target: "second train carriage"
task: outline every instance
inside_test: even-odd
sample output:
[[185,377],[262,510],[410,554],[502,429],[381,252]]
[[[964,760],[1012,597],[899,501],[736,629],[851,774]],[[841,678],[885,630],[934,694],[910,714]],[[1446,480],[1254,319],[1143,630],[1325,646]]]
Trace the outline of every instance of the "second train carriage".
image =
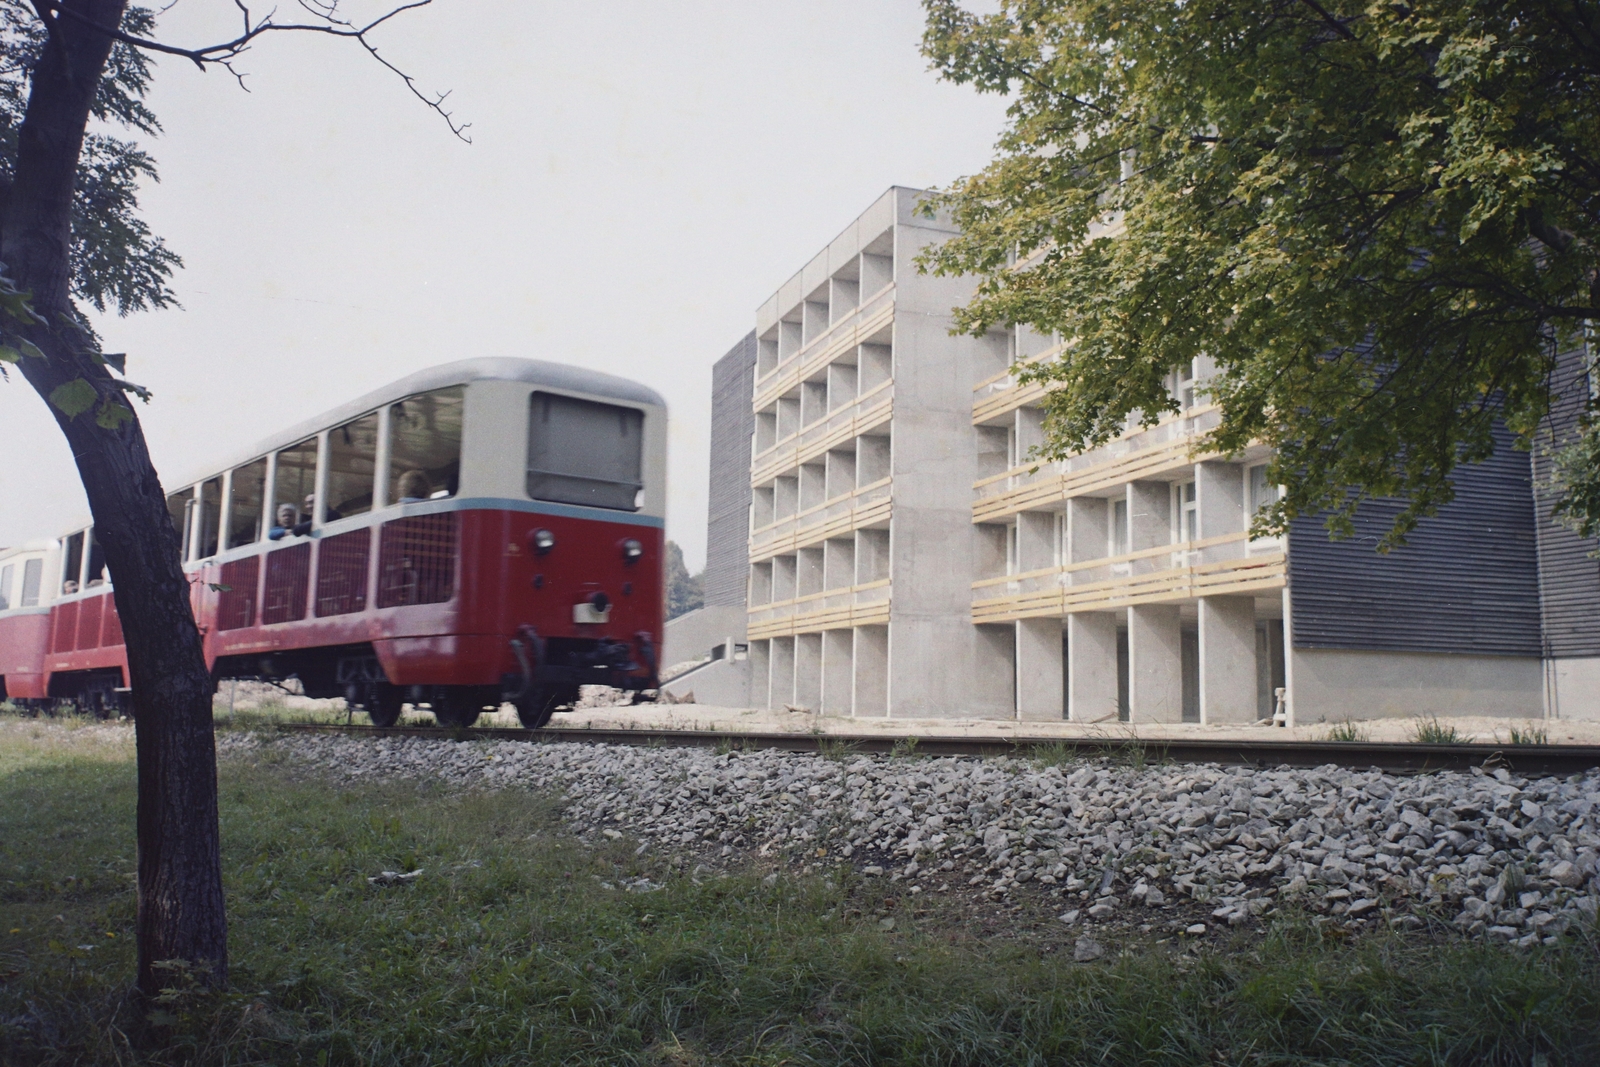
[[[655,687],[664,612],[665,407],[658,393],[628,380],[563,365],[520,359],[473,359],[422,371],[280,434],[168,496],[168,508],[182,541],[193,606],[214,678],[298,679],[309,697],[344,697],[382,726],[397,720],[403,703],[426,704],[444,725],[469,725],[483,709],[511,700],[525,725],[541,725],[588,682],[638,691]],[[15,700],[70,700],[103,710],[124,701],[127,668],[120,623],[92,526],[58,540],[0,554],[0,695]]]

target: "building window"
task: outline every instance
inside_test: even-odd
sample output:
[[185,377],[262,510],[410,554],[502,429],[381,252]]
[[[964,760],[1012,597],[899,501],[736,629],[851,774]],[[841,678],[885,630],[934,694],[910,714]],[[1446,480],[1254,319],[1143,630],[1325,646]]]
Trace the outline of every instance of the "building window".
[[1173,392],[1181,408],[1186,411],[1195,406],[1195,393],[1196,379],[1193,361],[1176,371],[1173,377]]
[[1191,481],[1174,486],[1174,505],[1173,512],[1176,520],[1175,541],[1181,543],[1199,540],[1198,505],[1196,483]]
[[1108,555],[1115,557],[1128,554],[1130,542],[1129,531],[1129,516],[1127,500],[1124,498],[1113,501],[1110,508],[1110,522]]
[[1263,508],[1277,501],[1280,496],[1280,486],[1268,480],[1268,466],[1264,464],[1250,467],[1248,473],[1249,510],[1252,517]]

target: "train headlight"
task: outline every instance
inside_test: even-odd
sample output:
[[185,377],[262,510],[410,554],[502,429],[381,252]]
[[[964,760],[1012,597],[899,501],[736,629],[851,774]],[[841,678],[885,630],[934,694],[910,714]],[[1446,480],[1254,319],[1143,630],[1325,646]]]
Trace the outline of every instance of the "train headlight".
[[555,536],[550,530],[541,528],[534,531],[530,536],[530,543],[535,553],[541,555],[547,554],[555,545]]
[[637,562],[643,556],[643,547],[640,541],[631,538],[623,541],[621,546],[622,556],[625,563],[630,564]]

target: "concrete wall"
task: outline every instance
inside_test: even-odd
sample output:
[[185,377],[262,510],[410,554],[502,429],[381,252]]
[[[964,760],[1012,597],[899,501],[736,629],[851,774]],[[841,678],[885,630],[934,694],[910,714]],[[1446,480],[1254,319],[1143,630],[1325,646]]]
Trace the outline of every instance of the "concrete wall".
[[696,704],[732,708],[745,708],[749,706],[751,661],[746,659],[734,661],[719,660],[691,672],[662,686],[663,690],[678,698],[693,694]]
[[705,607],[668,621],[665,626],[660,662],[663,669],[708,654],[712,648],[730,637],[736,641],[744,641],[748,616],[743,604],[730,606],[722,605]]
[[1541,718],[1544,704],[1544,671],[1538,658],[1452,654],[1350,651],[1294,648],[1288,652],[1291,712],[1295,725],[1390,717],[1476,715]]
[[1553,659],[1545,661],[1548,682],[1547,713],[1550,718],[1600,722],[1600,657]]

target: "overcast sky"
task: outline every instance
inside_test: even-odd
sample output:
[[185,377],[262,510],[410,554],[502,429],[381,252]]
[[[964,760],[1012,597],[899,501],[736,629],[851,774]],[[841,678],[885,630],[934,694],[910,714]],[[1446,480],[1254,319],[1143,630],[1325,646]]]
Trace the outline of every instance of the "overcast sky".
[[[916,0],[547,3],[527,0],[437,0],[387,26],[375,40],[427,90],[447,90],[474,143],[463,144],[390,73],[348,43],[287,34],[260,43],[242,62],[248,94],[221,72],[201,73],[180,59],[162,59],[149,102],[166,129],[151,146],[163,179],[143,194],[144,217],[187,262],[174,283],[184,308],[98,322],[109,350],[129,352],[128,376],[156,392],[140,418],[166,484],[263,437],[422,367],[477,355],[508,355],[567,362],[640,380],[665,395],[672,415],[668,530],[697,570],[704,558],[710,365],[753,326],[756,307],[890,185],[940,185],[984,166],[1000,128],[1004,102],[936,81],[917,50],[922,24]],[[0,387],[0,545],[58,534],[88,512],[69,453],[40,400],[17,377]],[[223,39],[237,28],[232,0],[185,0],[160,20],[161,39],[186,46]]]

